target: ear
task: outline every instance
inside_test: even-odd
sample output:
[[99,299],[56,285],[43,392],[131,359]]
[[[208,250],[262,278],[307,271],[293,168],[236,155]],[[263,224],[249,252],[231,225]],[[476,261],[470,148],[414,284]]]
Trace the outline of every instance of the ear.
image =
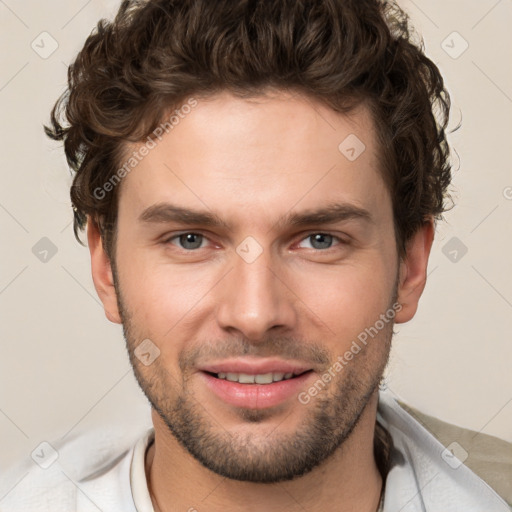
[[96,291],[103,304],[106,316],[111,322],[122,324],[119,312],[116,293],[110,261],[104,249],[98,225],[91,217],[88,217],[87,226],[87,236],[91,259],[92,276]]
[[398,292],[398,297],[397,301],[402,305],[402,309],[397,312],[395,319],[396,323],[403,323],[412,319],[416,313],[419,300],[426,284],[426,274],[428,262],[434,236],[434,222],[433,218],[429,218],[407,243],[405,257],[401,260],[400,265]]

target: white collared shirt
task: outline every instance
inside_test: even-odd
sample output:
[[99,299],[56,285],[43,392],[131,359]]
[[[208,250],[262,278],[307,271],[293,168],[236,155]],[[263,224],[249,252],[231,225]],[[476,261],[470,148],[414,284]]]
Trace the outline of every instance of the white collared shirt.
[[[61,445],[54,443],[58,458],[44,469],[56,455],[47,447],[41,447],[42,461],[39,466],[31,459],[0,479],[0,512],[58,512],[62,511],[97,512],[154,512],[147,486],[145,471],[145,452],[154,435],[153,427],[147,427],[134,438],[127,439],[119,429],[99,429],[71,439]],[[510,507],[481,479],[457,459],[417,421],[399,405],[389,392],[379,390],[378,420],[391,434],[394,445],[385,490],[383,512],[510,512]]]

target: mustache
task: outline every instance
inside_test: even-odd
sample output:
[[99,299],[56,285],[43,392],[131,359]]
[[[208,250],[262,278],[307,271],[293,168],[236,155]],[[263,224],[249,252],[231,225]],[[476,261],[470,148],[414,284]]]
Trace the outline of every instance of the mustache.
[[284,336],[278,336],[274,334],[257,341],[252,341],[242,336],[215,341],[210,340],[196,343],[181,353],[178,359],[178,363],[182,371],[203,365],[215,360],[249,356],[257,358],[267,358],[274,357],[286,360],[298,360],[310,364],[313,369],[321,369],[328,366],[334,356],[320,344],[305,341],[296,337]]

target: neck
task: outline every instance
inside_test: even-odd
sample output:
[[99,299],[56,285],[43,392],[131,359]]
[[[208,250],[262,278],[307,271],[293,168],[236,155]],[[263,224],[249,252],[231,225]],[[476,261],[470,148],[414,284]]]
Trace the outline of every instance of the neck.
[[280,512],[284,509],[295,510],[351,512],[373,512],[377,511],[383,481],[374,457],[374,437],[378,396],[377,391],[368,404],[352,433],[333,455],[307,474],[290,481],[268,484],[245,482],[227,479],[205,468],[182,447],[172,435],[157,413],[153,409],[152,416],[155,432],[155,441],[148,450],[146,456],[146,474],[155,512],[166,512],[172,510],[207,510],[211,512],[228,512],[240,510],[240,503],[246,511]]

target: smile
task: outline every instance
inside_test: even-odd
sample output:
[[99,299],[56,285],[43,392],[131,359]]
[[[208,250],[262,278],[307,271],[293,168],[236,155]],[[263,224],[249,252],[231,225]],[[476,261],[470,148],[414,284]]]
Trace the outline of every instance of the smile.
[[293,398],[297,398],[299,393],[307,388],[309,382],[315,375],[314,370],[306,370],[296,376],[293,372],[269,372],[261,374],[255,374],[224,372],[217,373],[206,371],[197,372],[208,390],[219,399],[228,405],[253,409],[261,409],[276,406]]
[[243,384],[273,384],[271,383],[291,379],[306,372],[295,374],[292,372],[285,373],[281,372],[272,372],[261,374],[233,373],[219,372],[218,374],[210,373],[215,377],[233,382],[237,382]]

